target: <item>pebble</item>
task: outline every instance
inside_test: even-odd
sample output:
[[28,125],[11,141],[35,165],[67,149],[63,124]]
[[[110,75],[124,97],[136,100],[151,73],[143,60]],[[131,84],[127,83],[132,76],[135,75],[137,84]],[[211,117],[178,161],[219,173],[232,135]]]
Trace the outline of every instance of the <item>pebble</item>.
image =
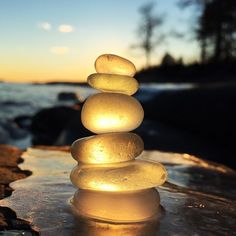
[[71,147],[71,153],[74,159],[81,163],[96,164],[112,163],[116,163],[133,160],[133,159],[141,154],[144,149],[144,144],[141,138],[137,135],[133,133],[129,133],[123,132],[125,133],[110,133],[97,135],[79,139],[74,142]]
[[156,189],[153,188],[145,190],[132,192],[130,193],[122,193],[104,192],[81,190],[77,191],[74,196],[73,200],[73,204],[76,208],[80,214],[85,215],[89,217],[95,218],[103,220],[109,220],[121,222],[135,222],[142,221],[151,217],[157,214],[159,210],[160,198],[159,194]]
[[146,189],[161,185],[164,183],[167,177],[167,173],[165,169],[162,164],[152,162],[137,160],[125,162],[120,163],[99,165],[83,164],[78,165],[72,170],[71,175],[71,180],[74,185],[79,188],[87,190],[121,192],[134,191]]
[[114,132],[128,132],[137,128],[141,123],[144,117],[144,112],[142,107],[140,103],[134,98],[130,96],[124,94],[110,93],[100,93],[91,96],[87,99],[83,106],[81,114],[81,120],[84,126],[89,130],[97,134],[101,133]]
[[130,76],[132,77],[136,73],[136,69],[133,63],[130,61],[122,57],[112,54],[103,54],[96,59],[95,64],[95,68],[98,73],[117,74]]
[[87,81],[90,86],[103,92],[108,92],[121,93],[129,95],[133,95],[138,89],[139,85],[137,81],[132,77],[123,75],[107,74],[93,73],[95,74],[92,74],[88,77]]

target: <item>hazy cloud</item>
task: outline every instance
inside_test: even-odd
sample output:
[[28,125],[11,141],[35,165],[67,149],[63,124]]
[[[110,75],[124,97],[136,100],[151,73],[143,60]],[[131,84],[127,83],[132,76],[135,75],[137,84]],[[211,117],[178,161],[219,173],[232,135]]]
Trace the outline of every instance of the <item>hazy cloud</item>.
[[73,25],[63,24],[58,27],[58,31],[62,33],[69,33],[74,31],[76,29],[72,26]]
[[39,28],[46,31],[50,31],[52,27],[52,25],[48,22],[39,22],[38,25]]
[[66,54],[70,52],[70,48],[68,47],[66,47],[62,46],[64,47],[60,46],[61,47],[56,46],[55,47],[51,47],[50,50],[51,53],[55,54],[62,55]]

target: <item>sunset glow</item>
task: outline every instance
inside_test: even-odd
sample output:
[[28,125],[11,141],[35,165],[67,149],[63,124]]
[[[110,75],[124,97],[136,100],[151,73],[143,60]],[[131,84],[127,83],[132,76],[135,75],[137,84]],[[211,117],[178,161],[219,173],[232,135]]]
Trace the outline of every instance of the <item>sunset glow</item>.
[[[141,52],[131,49],[131,45],[136,43],[136,30],[139,19],[138,7],[147,1],[139,0],[134,2],[122,0],[123,1],[89,1],[61,0],[60,3],[56,0],[46,1],[47,0],[38,1],[14,0],[10,1],[4,0],[0,2],[0,28],[1,33],[0,56],[0,80],[11,82],[34,82],[57,81],[86,81],[87,75],[94,72],[93,62],[98,55],[107,51],[110,53],[121,55],[131,60],[136,64],[138,69],[144,67],[144,56]],[[183,56],[185,61],[192,60],[196,57],[196,47],[194,43],[189,43],[187,47],[185,42],[172,39],[171,43],[168,42],[158,47],[152,59],[152,64],[158,64],[161,58],[166,51],[170,52],[177,57]],[[179,10],[176,4],[176,0],[170,0],[157,6],[157,12],[166,12],[168,16],[166,26],[166,31],[171,30],[176,20],[180,18]],[[182,13],[181,30],[187,27],[183,19],[188,19],[188,15]]]

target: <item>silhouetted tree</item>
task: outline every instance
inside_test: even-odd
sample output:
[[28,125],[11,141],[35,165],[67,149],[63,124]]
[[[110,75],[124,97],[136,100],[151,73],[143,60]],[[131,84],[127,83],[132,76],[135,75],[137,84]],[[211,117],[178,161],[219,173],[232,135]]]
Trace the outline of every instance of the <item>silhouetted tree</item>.
[[173,56],[172,57],[169,53],[165,53],[165,54],[162,59],[161,64],[161,66],[171,66],[176,64],[176,62]]
[[140,42],[136,45],[132,45],[134,46],[132,47],[139,48],[144,51],[146,59],[146,67],[149,67],[150,65],[151,54],[154,49],[157,45],[159,43],[164,40],[164,36],[163,34],[159,34],[158,38],[155,34],[156,29],[160,26],[162,25],[163,21],[162,22],[162,17],[160,16],[155,15],[153,12],[155,5],[152,1],[140,7],[139,11],[141,15],[142,19],[137,31]]
[[200,12],[198,16],[197,23],[198,26],[195,32],[196,38],[199,40],[201,48],[201,59],[204,63],[207,59],[217,62],[222,61],[231,60],[236,57],[236,1],[234,0],[181,0],[181,6],[185,7],[191,4],[195,4],[199,8]]
[[215,0],[208,3],[204,13],[203,11],[203,16],[205,16],[208,22],[205,27],[208,27],[205,29],[208,33],[208,38],[213,42],[214,46],[213,56],[212,59],[217,62],[222,61],[230,60],[236,56],[235,51],[235,42],[236,38],[234,37],[236,33],[236,0]]
[[[195,33],[196,33],[196,36],[200,44],[201,52],[201,62],[204,63],[207,61],[207,43],[208,33],[207,28],[208,20],[206,16],[202,13],[199,18],[198,21],[198,26]],[[202,7],[202,12],[205,12],[206,10],[207,2],[205,1],[201,1]]]
[[207,19],[206,20],[204,16],[203,18],[203,12],[204,12],[208,1],[211,1],[209,0],[179,0],[179,5],[181,8],[185,8],[190,6],[193,5],[197,8],[195,12],[194,10],[194,15],[196,18],[193,23],[193,27],[192,27],[194,35],[195,38],[199,41],[199,45],[201,50],[201,56],[200,54],[201,60],[201,62],[204,63],[206,62],[207,54],[207,33],[205,29],[201,26],[206,25]]
[[176,62],[177,65],[179,65],[183,66],[184,64],[183,58],[181,56]]

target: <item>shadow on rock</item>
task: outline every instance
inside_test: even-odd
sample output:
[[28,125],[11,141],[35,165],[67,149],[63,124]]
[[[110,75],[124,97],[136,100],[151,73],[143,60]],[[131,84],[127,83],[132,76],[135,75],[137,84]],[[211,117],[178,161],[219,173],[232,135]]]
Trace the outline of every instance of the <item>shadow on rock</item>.
[[[22,219],[17,218],[17,216],[15,212],[9,208],[5,207],[0,207],[0,235],[28,235],[35,236],[39,235],[39,233],[32,229],[29,222]],[[1,229],[2,231],[3,234],[1,234]]]
[[63,106],[50,108],[42,110],[35,115],[32,120],[31,130],[33,135],[33,139],[32,141],[34,145],[63,145],[67,143],[71,138],[69,137],[74,137],[78,138],[90,135],[90,132],[84,128],[81,122],[80,115],[81,105],[76,105],[73,107],[69,107]]
[[[18,167],[18,163],[22,162],[23,160],[21,157],[22,152],[19,148],[12,146],[8,145],[0,144],[0,199],[10,196],[13,190],[9,185],[13,181],[24,178],[32,174],[32,171],[22,170]],[[9,208],[5,207],[0,207],[0,235],[40,235],[30,227],[30,223],[24,220],[18,218],[15,212]]]

